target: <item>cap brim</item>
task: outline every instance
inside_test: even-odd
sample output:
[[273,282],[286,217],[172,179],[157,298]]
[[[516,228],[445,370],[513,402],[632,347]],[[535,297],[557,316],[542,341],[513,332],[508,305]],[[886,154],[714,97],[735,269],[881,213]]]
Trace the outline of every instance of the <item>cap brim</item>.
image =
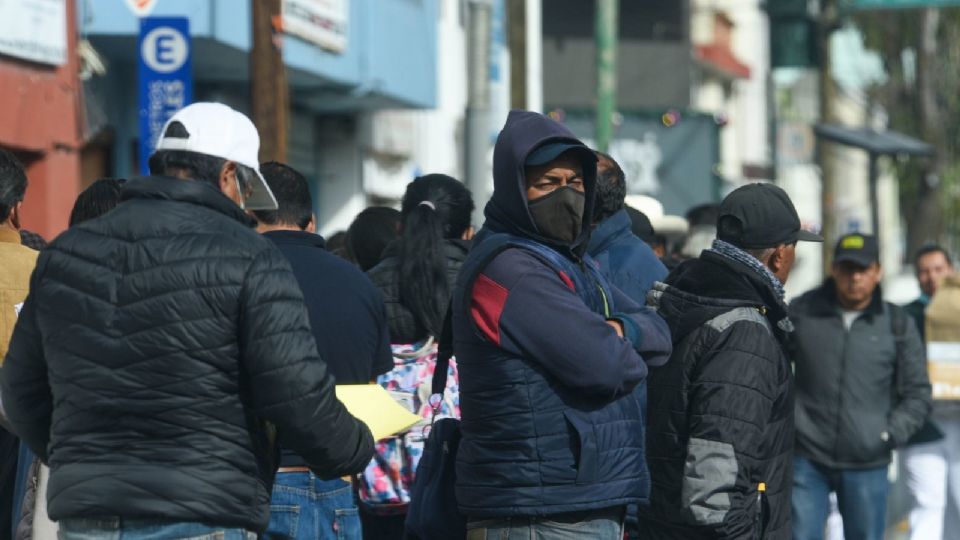
[[824,238],[816,234],[806,230],[801,229],[797,235],[797,241],[816,242],[823,242]]
[[244,200],[245,209],[250,210],[258,210],[273,211],[278,209],[278,204],[275,197],[258,169],[254,167],[255,175],[253,182],[251,195]]
[[592,152],[589,148],[581,144],[573,143],[561,143],[548,143],[536,149],[528,155],[524,162],[526,166],[538,166],[546,164],[552,161],[568,150],[577,149],[586,152]]

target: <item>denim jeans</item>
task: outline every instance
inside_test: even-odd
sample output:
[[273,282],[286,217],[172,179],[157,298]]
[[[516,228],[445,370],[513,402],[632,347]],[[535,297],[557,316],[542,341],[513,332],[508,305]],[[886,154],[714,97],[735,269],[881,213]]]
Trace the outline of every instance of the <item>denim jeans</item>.
[[201,523],[179,523],[150,520],[130,520],[119,518],[62,519],[59,523],[59,540],[256,540],[256,534],[242,529],[234,529],[212,526]]
[[468,521],[467,540],[577,540],[581,539],[604,540],[622,540],[624,512],[623,507],[611,508],[541,517],[515,517],[473,520]]
[[842,517],[845,540],[882,540],[884,535],[887,497],[889,489],[886,466],[867,469],[835,469],[823,466],[797,456],[794,463],[794,480],[792,506],[793,540],[823,540],[829,505],[829,492],[836,492],[840,513]]
[[270,522],[264,538],[271,540],[312,540],[317,539],[340,540],[361,540],[362,535],[359,515],[353,496],[353,490],[350,484],[340,479],[324,481],[311,472],[282,472],[277,474],[272,493]]

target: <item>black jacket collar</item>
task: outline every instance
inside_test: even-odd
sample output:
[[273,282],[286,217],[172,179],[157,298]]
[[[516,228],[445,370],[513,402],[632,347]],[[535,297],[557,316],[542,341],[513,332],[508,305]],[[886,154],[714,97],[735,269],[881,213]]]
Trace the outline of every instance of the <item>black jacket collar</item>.
[[137,177],[125,183],[121,195],[122,200],[142,199],[163,200],[191,203],[211,209],[221,213],[251,227],[255,225],[255,220],[246,214],[240,207],[209,183],[195,180],[188,180],[164,176]]
[[325,240],[321,235],[312,233],[305,231],[283,230],[276,230],[263,233],[263,236],[278,244],[288,244],[301,245],[326,249]]
[[699,258],[686,261],[674,269],[666,279],[666,284],[674,291],[665,294],[661,302],[681,300],[677,307],[675,321],[668,320],[676,342],[707,321],[721,313],[737,307],[756,307],[766,316],[779,341],[783,340],[790,327],[787,317],[787,307],[770,284],[753,269],[734,260],[706,251]]

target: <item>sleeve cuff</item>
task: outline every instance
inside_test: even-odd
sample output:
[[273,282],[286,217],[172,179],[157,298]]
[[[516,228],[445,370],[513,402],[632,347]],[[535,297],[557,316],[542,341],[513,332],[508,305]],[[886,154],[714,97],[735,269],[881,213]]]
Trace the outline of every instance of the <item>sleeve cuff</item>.
[[638,325],[633,318],[625,314],[619,313],[615,313],[610,318],[619,322],[622,324],[624,331],[624,338],[632,344],[635,349],[639,350],[642,344],[642,334]]

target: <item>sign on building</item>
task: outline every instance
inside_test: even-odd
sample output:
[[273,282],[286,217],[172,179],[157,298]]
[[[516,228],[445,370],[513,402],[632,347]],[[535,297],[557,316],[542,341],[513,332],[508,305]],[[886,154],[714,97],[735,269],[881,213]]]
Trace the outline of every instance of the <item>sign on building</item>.
[[282,27],[285,34],[293,35],[322,48],[335,52],[342,52],[346,49],[348,41],[349,0],[283,0],[281,5],[282,15]]
[[67,49],[66,0],[1,0],[0,6],[0,53],[25,60],[52,65],[62,65],[66,63]]
[[152,12],[158,0],[125,0],[130,10],[138,17],[146,17]]
[[[609,149],[611,156],[619,163],[625,174],[628,194],[652,196],[661,202],[666,213],[683,215],[688,209],[699,204],[718,202],[720,197],[721,179],[716,173],[716,165],[719,161],[719,129],[712,116],[704,114],[674,112],[669,122],[658,114],[632,113],[623,113],[623,121],[617,128]],[[562,122],[589,146],[593,146],[591,139],[594,135],[594,113],[565,113]]]
[[139,161],[141,174],[149,174],[148,159],[154,150],[164,124],[176,112],[192,101],[191,44],[188,19],[181,17],[154,18],[149,17],[141,19],[138,45],[139,55],[138,75],[139,115]]

